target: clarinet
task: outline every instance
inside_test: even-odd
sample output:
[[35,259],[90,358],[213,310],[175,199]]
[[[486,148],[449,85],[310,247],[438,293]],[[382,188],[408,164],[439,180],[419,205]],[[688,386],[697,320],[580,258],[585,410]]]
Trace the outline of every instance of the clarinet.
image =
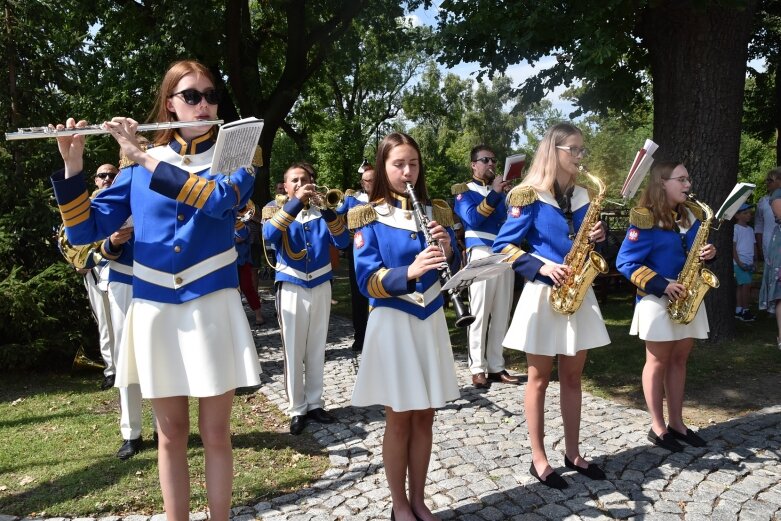
[[[417,225],[421,230],[428,245],[438,246],[444,255],[444,249],[438,240],[434,239],[428,226],[429,220],[424,206],[417,197],[412,184],[406,182],[406,191],[410,198],[413,208],[413,212]],[[459,292],[455,289],[449,289],[448,293],[454,308],[456,316],[455,324],[459,327],[466,327],[476,320],[474,316],[470,314],[466,304],[461,300]],[[446,261],[439,272],[443,284],[452,279],[452,273]]]

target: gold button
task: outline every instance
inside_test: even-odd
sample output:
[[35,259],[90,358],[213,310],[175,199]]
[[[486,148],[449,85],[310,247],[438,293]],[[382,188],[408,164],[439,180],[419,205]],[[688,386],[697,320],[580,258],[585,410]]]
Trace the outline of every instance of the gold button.
[[182,161],[185,165],[189,165],[191,163],[191,159],[190,158],[185,156]]
[[417,234],[415,233],[411,233],[410,236],[411,239],[415,239],[417,238]]
[[183,214],[179,214],[177,217],[177,218],[179,221],[183,221],[185,217],[184,216]]
[[177,285],[182,283],[183,281],[184,280],[180,277],[176,277],[175,280],[175,282]]
[[416,300],[419,304],[423,304],[424,300],[422,296],[418,296],[417,295]]
[[174,251],[177,253],[181,252],[181,247],[178,245],[177,244],[174,248]]
[[412,213],[409,211],[404,211],[404,217],[409,220],[410,219],[412,218]]

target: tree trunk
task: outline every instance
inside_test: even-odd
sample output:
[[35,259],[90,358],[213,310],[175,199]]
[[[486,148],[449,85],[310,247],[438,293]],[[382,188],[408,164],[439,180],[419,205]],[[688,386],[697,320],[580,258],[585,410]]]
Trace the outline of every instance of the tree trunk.
[[[644,20],[644,41],[648,49],[653,83],[654,118],[654,139],[660,146],[655,159],[667,159],[684,162],[693,180],[693,192],[716,211],[735,184],[737,175],[747,52],[756,0],[747,0],[744,8],[719,7],[695,8],[692,3],[666,0],[647,10]],[[735,286],[732,273],[732,226],[727,223],[720,230],[711,232],[710,238],[720,253],[711,267],[721,280],[721,288],[710,292],[706,299],[712,340],[717,342],[734,337],[734,320]]]

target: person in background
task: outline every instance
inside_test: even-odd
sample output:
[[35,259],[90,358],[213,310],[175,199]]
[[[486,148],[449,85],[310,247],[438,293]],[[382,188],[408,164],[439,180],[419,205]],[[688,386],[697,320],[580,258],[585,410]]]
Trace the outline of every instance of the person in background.
[[781,185],[769,194],[769,202],[775,224],[765,253],[765,264],[759,297],[759,309],[765,309],[769,312],[775,314],[777,326],[777,347],[781,350]]
[[[478,388],[487,388],[493,382],[517,385],[521,384],[521,379],[508,373],[505,369],[502,344],[509,323],[514,274],[510,269],[497,277],[469,285],[469,307],[476,320],[468,327],[469,362],[473,385]],[[465,244],[469,261],[484,258],[492,254],[492,248],[496,235],[507,218],[506,194],[509,184],[496,174],[497,156],[489,146],[481,144],[474,147],[470,153],[472,178],[469,182],[453,185],[451,191],[455,198],[454,210],[464,228]]]
[[[770,200],[771,196],[776,190],[781,188],[781,167],[777,167],[768,172],[765,179],[767,193],[758,201],[755,214],[754,228],[756,239],[756,243],[759,247],[759,258],[763,263],[763,280],[769,276],[769,267],[767,260],[769,253],[769,247],[776,224],[776,219],[770,204]],[[775,310],[773,306],[767,307],[760,297],[758,305],[760,310],[767,310],[768,313],[774,314]],[[781,333],[781,325],[778,332]]]
[[284,175],[284,185],[289,200],[264,223],[263,232],[266,242],[275,245],[276,257],[277,308],[285,356],[285,385],[289,402],[287,412],[290,417],[290,434],[297,435],[303,431],[307,419],[322,423],[332,423],[336,419],[324,409],[323,386],[326,341],[331,307],[331,286],[332,272],[329,247],[345,248],[350,237],[342,219],[331,209],[319,208],[312,204],[315,195],[314,170],[310,164],[301,161],[290,166]]
[[[689,289],[676,281],[684,266],[700,227],[703,214],[699,206],[687,199],[693,185],[688,171],[682,163],[670,161],[656,161],[651,168],[648,183],[639,200],[639,205],[630,212],[630,226],[620,248],[616,261],[617,270],[638,288],[630,333],[645,341],[646,359],[642,374],[643,393],[651,418],[651,427],[647,435],[649,442],[675,453],[683,450],[680,440],[694,447],[704,447],[705,442],[700,436],[685,425],[683,418],[683,404],[687,362],[695,340],[707,338],[709,327],[705,305],[700,306],[693,320],[687,324],[676,323],[670,318],[667,309],[670,302],[684,297]],[[713,259],[717,251],[712,244],[706,244],[693,254],[705,261]],[[664,397],[667,401],[668,423],[664,418]]]
[[234,234],[236,250],[238,255],[237,264],[239,274],[240,290],[244,295],[255,317],[255,325],[259,327],[265,324],[265,320],[262,314],[262,305],[258,295],[256,282],[257,278],[253,276],[254,268],[252,259],[250,238],[251,230],[247,223],[252,219],[247,213],[249,211],[246,207],[239,211],[239,217],[236,221]]
[[754,229],[749,225],[752,215],[752,206],[744,203],[734,215],[735,223],[733,231],[733,265],[736,282],[736,304],[735,317],[742,321],[749,322],[754,321],[755,317],[750,310],[750,303],[752,279],[754,268],[754,259],[756,247]]
[[[204,121],[203,125],[158,131],[152,147],[142,151],[136,138],[137,121],[119,116],[104,124],[132,165],[124,169],[113,185],[89,201],[83,175],[84,135],[58,137],[58,147],[66,167],[52,176],[52,183],[69,239],[77,245],[108,237],[134,215],[133,297],[125,320],[116,381],[118,388],[139,383],[143,397],[152,399],[159,434],[158,469],[167,521],[190,521],[190,484],[187,451],[190,428],[188,396],[198,398],[198,427],[205,452],[205,477],[210,520],[229,521],[233,476],[230,419],[235,388],[260,385],[260,368],[255,344],[239,295],[233,234],[236,211],[248,202],[254,183],[253,172],[243,167],[228,175],[210,173],[216,135],[213,125],[205,122],[216,118],[219,98],[210,69],[195,61],[185,60],[172,64],[161,80],[153,113],[156,121]],[[69,118],[63,127],[74,128],[87,123]]]
[[355,270],[360,291],[368,297],[371,307],[360,365],[352,397],[352,405],[359,407],[381,404],[385,407],[386,425],[383,439],[382,456],[392,503],[391,519],[400,521],[437,520],[425,503],[425,486],[432,447],[434,412],[459,396],[459,392],[441,292],[439,269],[446,261],[454,271],[460,264],[459,256],[453,248],[455,238],[452,230],[453,214],[443,200],[432,200],[425,210],[430,214],[429,230],[431,237],[439,242],[439,246],[429,245],[412,212],[413,208],[405,184],[412,184],[418,199],[424,204],[429,203],[419,146],[409,135],[393,132],[382,139],[377,149],[375,177],[369,199],[372,204],[356,206],[348,214],[348,223],[354,233]]

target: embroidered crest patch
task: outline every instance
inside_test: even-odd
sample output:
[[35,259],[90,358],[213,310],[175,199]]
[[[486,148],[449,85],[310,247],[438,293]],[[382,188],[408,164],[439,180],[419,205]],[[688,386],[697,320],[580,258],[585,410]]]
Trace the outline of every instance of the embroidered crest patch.
[[361,249],[364,244],[364,240],[362,236],[362,231],[361,233],[360,231],[355,233],[354,240],[354,247],[357,249]]
[[515,218],[519,217],[521,214],[521,207],[517,206],[513,206],[510,211],[510,215]]
[[627,236],[627,239],[634,242],[638,241],[639,237],[639,230],[635,228],[631,228]]

